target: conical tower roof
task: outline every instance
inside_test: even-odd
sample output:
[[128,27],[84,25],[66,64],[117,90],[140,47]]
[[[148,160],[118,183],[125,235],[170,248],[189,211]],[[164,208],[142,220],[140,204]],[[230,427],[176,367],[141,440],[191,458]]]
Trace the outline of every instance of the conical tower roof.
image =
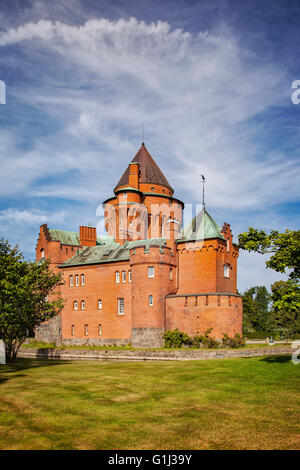
[[[144,183],[157,184],[169,188],[173,194],[173,189],[164,175],[148,151],[143,142],[140,148],[135,156],[130,163],[139,162],[140,178],[140,183]],[[121,186],[128,185],[129,181],[130,166],[129,164],[119,181],[114,190]]]
[[211,238],[220,238],[225,239],[222,234],[220,226],[217,223],[208,213],[204,206],[202,209],[182,231],[181,236],[181,240],[201,240]]

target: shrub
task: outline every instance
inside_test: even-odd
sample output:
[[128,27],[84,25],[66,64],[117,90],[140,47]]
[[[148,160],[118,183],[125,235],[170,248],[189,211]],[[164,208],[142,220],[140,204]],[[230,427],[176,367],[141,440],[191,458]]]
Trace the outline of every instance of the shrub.
[[224,347],[235,348],[239,348],[244,346],[246,342],[245,338],[239,334],[237,333],[234,337],[230,337],[226,334],[223,334],[223,337],[222,342]]
[[211,334],[212,328],[208,328],[204,333],[203,340],[202,342],[204,347],[211,348],[219,348],[220,345],[218,341],[209,335]]
[[184,345],[190,346],[191,344],[191,338],[186,334],[182,332],[177,329],[173,330],[168,330],[163,336],[166,348],[180,348]]

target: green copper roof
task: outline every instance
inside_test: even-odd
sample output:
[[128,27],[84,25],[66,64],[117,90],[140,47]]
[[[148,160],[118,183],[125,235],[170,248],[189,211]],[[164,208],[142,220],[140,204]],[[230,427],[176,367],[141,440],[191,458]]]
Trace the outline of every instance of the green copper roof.
[[158,238],[154,239],[131,241],[126,241],[123,246],[110,239],[105,243],[103,238],[102,243],[92,247],[88,247],[82,250],[80,250],[71,258],[64,263],[59,266],[61,267],[76,266],[81,265],[98,264],[125,261],[129,260],[129,250],[136,247],[145,246],[145,250],[148,250],[150,245],[160,246],[162,248],[166,243],[166,238]]
[[224,236],[222,235],[220,226],[216,222],[208,213],[204,207],[200,213],[199,212],[186,227],[182,230],[181,234],[181,238],[176,241],[195,240],[201,240],[211,238],[221,238],[225,240]]
[[70,245],[80,246],[79,236],[78,232],[66,231],[62,230],[52,229],[49,228],[48,230],[52,240],[55,241],[59,241],[63,244]]

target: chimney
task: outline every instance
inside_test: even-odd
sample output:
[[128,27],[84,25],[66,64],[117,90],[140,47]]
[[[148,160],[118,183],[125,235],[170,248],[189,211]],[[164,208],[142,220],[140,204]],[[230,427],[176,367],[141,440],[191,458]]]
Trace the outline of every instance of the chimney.
[[83,246],[95,246],[96,244],[97,237],[96,233],[96,229],[95,227],[85,226],[80,226],[79,228],[80,244]]
[[131,187],[135,189],[139,189],[139,163],[137,162],[133,162],[129,164],[129,171],[130,169],[129,177],[129,187]]

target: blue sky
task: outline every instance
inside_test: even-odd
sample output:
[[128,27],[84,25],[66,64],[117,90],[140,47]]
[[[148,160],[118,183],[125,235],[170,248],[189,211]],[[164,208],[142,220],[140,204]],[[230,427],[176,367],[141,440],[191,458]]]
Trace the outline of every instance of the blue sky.
[[[147,147],[175,189],[175,196],[187,203],[201,203],[201,173],[206,175],[206,208],[221,226],[224,221],[230,223],[234,236],[251,226],[266,230],[299,229],[299,192],[300,105],[291,103],[292,82],[300,79],[299,55],[300,45],[300,2],[296,0],[200,1],[70,0],[51,1],[0,0],[0,79],[6,82],[6,104],[0,107],[0,233],[21,247],[27,257],[33,259],[39,227],[44,222],[50,227],[77,230],[79,225],[99,222],[96,210],[100,203],[112,194],[113,187],[140,146],[143,122]],[[265,269],[265,257],[240,252],[238,288],[242,291],[253,285],[267,285],[284,276]]]

